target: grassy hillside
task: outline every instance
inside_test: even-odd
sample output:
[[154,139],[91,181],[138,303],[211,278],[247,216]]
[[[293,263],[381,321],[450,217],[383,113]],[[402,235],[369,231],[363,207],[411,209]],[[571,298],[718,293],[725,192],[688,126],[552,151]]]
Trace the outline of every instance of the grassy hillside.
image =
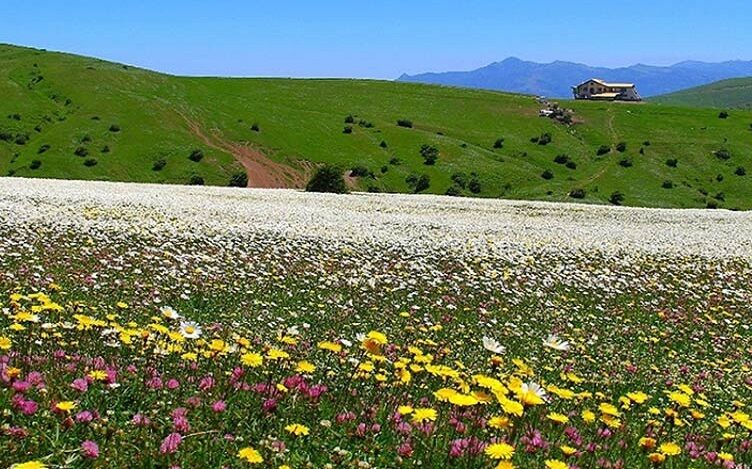
[[752,109],[752,77],[747,78],[740,78],[725,80],[710,84],[652,98],[651,101],[672,105],[679,105],[701,107]]
[[[643,104],[563,102],[574,109],[575,126],[569,127],[537,116],[540,106],[532,97],[415,84],[356,80],[232,79],[174,77],[89,58],[0,45],[0,137],[0,175],[176,183],[187,184],[192,176],[200,176],[206,184],[226,185],[233,173],[247,171],[253,186],[301,186],[317,165],[330,161],[346,168],[361,166],[374,174],[352,180],[359,189],[410,192],[406,178],[426,174],[430,179],[429,193],[445,193],[453,184],[451,175],[475,173],[479,196],[569,201],[572,189],[584,189],[585,201],[607,203],[616,190],[624,195],[624,205],[680,207],[703,207],[709,203],[730,208],[752,208],[752,112],[735,111],[728,119],[718,119],[718,111]],[[419,148],[431,144],[441,151],[435,166],[425,165]],[[355,115],[352,134],[343,133],[345,117]],[[550,133],[550,145],[535,144],[531,138]],[[572,169],[553,161],[561,153],[568,155]],[[414,128],[397,127],[397,119],[411,119]],[[205,155],[198,163],[188,159],[195,149]],[[597,157],[596,150],[606,144],[612,152]],[[494,141],[503,136],[504,147],[493,149]],[[624,153],[615,149],[619,142],[627,143]],[[668,159],[677,159],[676,168],[665,164]],[[734,174],[742,166],[750,175]],[[162,160],[164,167],[155,171],[155,162]],[[361,118],[373,127],[357,125]],[[471,196],[469,184],[461,192]],[[540,176],[549,170],[552,180]]]

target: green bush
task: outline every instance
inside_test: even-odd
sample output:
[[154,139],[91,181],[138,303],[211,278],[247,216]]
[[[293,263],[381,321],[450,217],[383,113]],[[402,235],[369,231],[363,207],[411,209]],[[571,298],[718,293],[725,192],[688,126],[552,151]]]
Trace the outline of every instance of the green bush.
[[744,176],[746,175],[746,171],[744,167],[740,166],[736,168],[735,173],[738,176]]
[[714,153],[717,158],[721,160],[726,160],[730,159],[732,155],[731,155],[730,151],[729,151],[725,149],[720,149],[722,150],[719,150]]
[[343,128],[343,133],[346,134],[352,134],[353,132],[353,127],[348,125]]
[[332,165],[325,165],[317,169],[317,170],[306,186],[306,191],[311,192],[318,192],[344,194],[349,192],[342,171],[339,167]]
[[361,165],[357,165],[353,167],[352,167],[350,171],[350,175],[353,177],[374,177],[374,176],[373,172],[368,169],[367,167]]
[[48,151],[51,147],[49,144],[45,144],[41,146],[40,147],[37,152],[38,154],[42,154]]
[[481,184],[478,178],[477,174],[472,174],[471,177],[470,181],[468,183],[468,189],[471,193],[475,194],[479,194],[482,190]]
[[107,145],[106,145],[101,149],[101,153],[105,153],[105,154],[110,152],[111,151],[109,146]]
[[159,171],[163,169],[166,165],[167,163],[166,159],[162,158],[159,158],[153,162],[152,170],[155,171]]
[[633,162],[631,158],[626,157],[619,160],[619,165],[625,168],[628,168],[633,166]]
[[351,124],[355,123],[355,117],[351,114],[345,117],[344,122],[346,124]]
[[248,187],[248,175],[244,172],[235,172],[230,178],[228,185],[231,187]]
[[616,146],[616,150],[621,153],[625,152],[627,150],[627,146],[626,142],[619,142]]
[[503,137],[499,137],[494,143],[493,148],[498,149],[499,149],[503,148],[505,140]]
[[445,193],[445,195],[450,196],[461,196],[463,192],[462,193],[462,188],[456,185],[453,185],[449,187]]
[[256,132],[260,132],[260,127],[258,123],[253,123],[251,126],[251,131]]
[[434,165],[438,159],[439,153],[439,149],[434,146],[426,144],[421,145],[420,153],[424,160],[424,165]]
[[621,205],[625,197],[624,196],[621,192],[617,191],[616,191],[611,194],[609,198],[609,202],[614,205]]
[[382,140],[379,145],[380,147],[384,149],[388,148],[388,145],[386,141]]
[[401,119],[397,121],[397,125],[400,127],[409,128],[413,128],[413,123],[411,120],[405,119]]
[[74,153],[76,156],[83,157],[88,156],[89,152],[88,149],[82,146],[78,146],[74,152]]
[[402,162],[401,161],[398,157],[394,156],[389,160],[389,164],[395,166],[401,165]]
[[194,174],[190,177],[189,181],[189,185],[194,185],[203,186],[205,183],[203,177]]
[[418,193],[424,191],[430,187],[430,178],[427,174],[417,175],[413,174],[413,175],[408,176],[405,180],[408,185],[414,193]]
[[88,158],[83,162],[84,166],[91,167],[92,167],[98,164],[98,161],[94,158]]
[[721,119],[726,119],[729,117],[729,113],[726,111],[721,111],[718,116]]
[[541,173],[541,177],[545,180],[550,180],[554,178],[554,174],[551,170],[547,169]]
[[678,159],[675,158],[671,158],[666,160],[666,165],[670,167],[675,168],[678,166]]
[[577,168],[577,165],[575,161],[571,160],[564,165],[567,167],[567,168],[573,170]]
[[468,180],[468,175],[463,172],[460,172],[452,174],[451,179],[455,185],[461,188],[461,189],[465,189],[467,188]]
[[29,167],[30,169],[35,170],[41,167],[42,163],[42,161],[37,159],[35,159],[31,161]]
[[674,186],[673,182],[669,180],[664,180],[662,184],[662,188],[667,189],[672,189]]
[[596,152],[597,156],[602,156],[611,152],[611,150],[610,146],[606,145],[601,145],[597,150]]
[[120,126],[117,124],[113,124],[109,127],[109,131],[115,133],[120,132],[121,130]]
[[200,149],[194,149],[190,154],[188,158],[192,161],[195,162],[199,162],[204,158],[204,154],[202,150]]
[[586,195],[586,193],[585,189],[579,188],[575,188],[568,193],[569,197],[576,199],[584,199]]
[[553,161],[558,164],[566,164],[569,160],[569,156],[565,154],[560,154],[556,156]]

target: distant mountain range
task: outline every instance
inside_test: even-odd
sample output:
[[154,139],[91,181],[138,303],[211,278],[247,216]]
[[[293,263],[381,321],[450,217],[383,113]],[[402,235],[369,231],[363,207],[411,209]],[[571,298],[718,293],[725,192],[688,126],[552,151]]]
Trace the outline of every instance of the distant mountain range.
[[396,81],[423,83],[485,89],[563,98],[572,96],[571,87],[590,78],[600,78],[607,81],[622,82],[634,82],[640,94],[644,97],[657,96],[730,78],[752,76],[752,61],[731,61],[719,63],[708,63],[693,61],[686,61],[670,66],[654,66],[639,64],[628,67],[618,68],[593,67],[582,64],[560,61],[544,64],[526,61],[515,58],[509,58],[472,71],[436,73],[427,73],[416,75],[402,75]]

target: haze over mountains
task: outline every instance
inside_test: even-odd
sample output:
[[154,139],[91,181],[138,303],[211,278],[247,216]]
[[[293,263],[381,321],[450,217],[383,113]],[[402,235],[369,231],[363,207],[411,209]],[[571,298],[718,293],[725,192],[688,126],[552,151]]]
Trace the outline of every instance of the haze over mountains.
[[560,61],[544,64],[522,60],[513,57],[475,70],[438,73],[427,73],[415,75],[402,75],[397,81],[435,84],[504,91],[563,98],[572,96],[570,87],[590,78],[599,78],[609,81],[636,83],[640,94],[644,97],[657,96],[730,78],[752,76],[752,61],[730,61],[719,63],[707,63],[695,61],[686,61],[670,66],[654,66],[639,64],[628,67],[616,68],[595,67],[571,62]]

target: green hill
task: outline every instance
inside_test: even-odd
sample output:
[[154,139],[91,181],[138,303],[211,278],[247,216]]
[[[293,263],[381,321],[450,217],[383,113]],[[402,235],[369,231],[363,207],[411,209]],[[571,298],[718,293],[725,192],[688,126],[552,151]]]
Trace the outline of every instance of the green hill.
[[[253,187],[301,187],[318,164],[332,162],[365,175],[350,180],[358,189],[407,192],[413,189],[405,180],[425,174],[431,181],[426,193],[444,193],[453,185],[452,176],[466,184],[457,191],[467,195],[544,200],[573,200],[569,194],[575,189],[584,189],[584,201],[607,203],[616,190],[624,195],[624,205],[679,207],[704,207],[709,203],[730,208],[752,209],[752,112],[734,111],[728,119],[718,119],[718,111],[647,104],[561,102],[574,110],[575,125],[569,127],[537,115],[541,105],[528,96],[385,81],[197,78],[175,77],[94,59],[11,46],[0,47],[0,175],[113,180],[185,184],[200,177],[207,184],[226,185],[234,173],[246,171]],[[422,144],[436,147],[440,151],[435,165],[426,165],[420,151]],[[545,146],[530,140],[549,133],[551,142]],[[354,115],[351,133],[344,133],[346,116]],[[397,126],[399,119],[411,120],[413,128]],[[196,149],[204,156],[197,162],[188,158]],[[612,151],[598,157],[597,149],[605,144]],[[502,148],[494,148],[495,140],[504,137]],[[627,145],[623,152],[615,150],[620,141]],[[666,164],[675,159],[676,167]]]
[[714,83],[652,98],[650,101],[672,105],[701,107],[752,109],[752,77],[747,78],[738,78],[719,81]]

